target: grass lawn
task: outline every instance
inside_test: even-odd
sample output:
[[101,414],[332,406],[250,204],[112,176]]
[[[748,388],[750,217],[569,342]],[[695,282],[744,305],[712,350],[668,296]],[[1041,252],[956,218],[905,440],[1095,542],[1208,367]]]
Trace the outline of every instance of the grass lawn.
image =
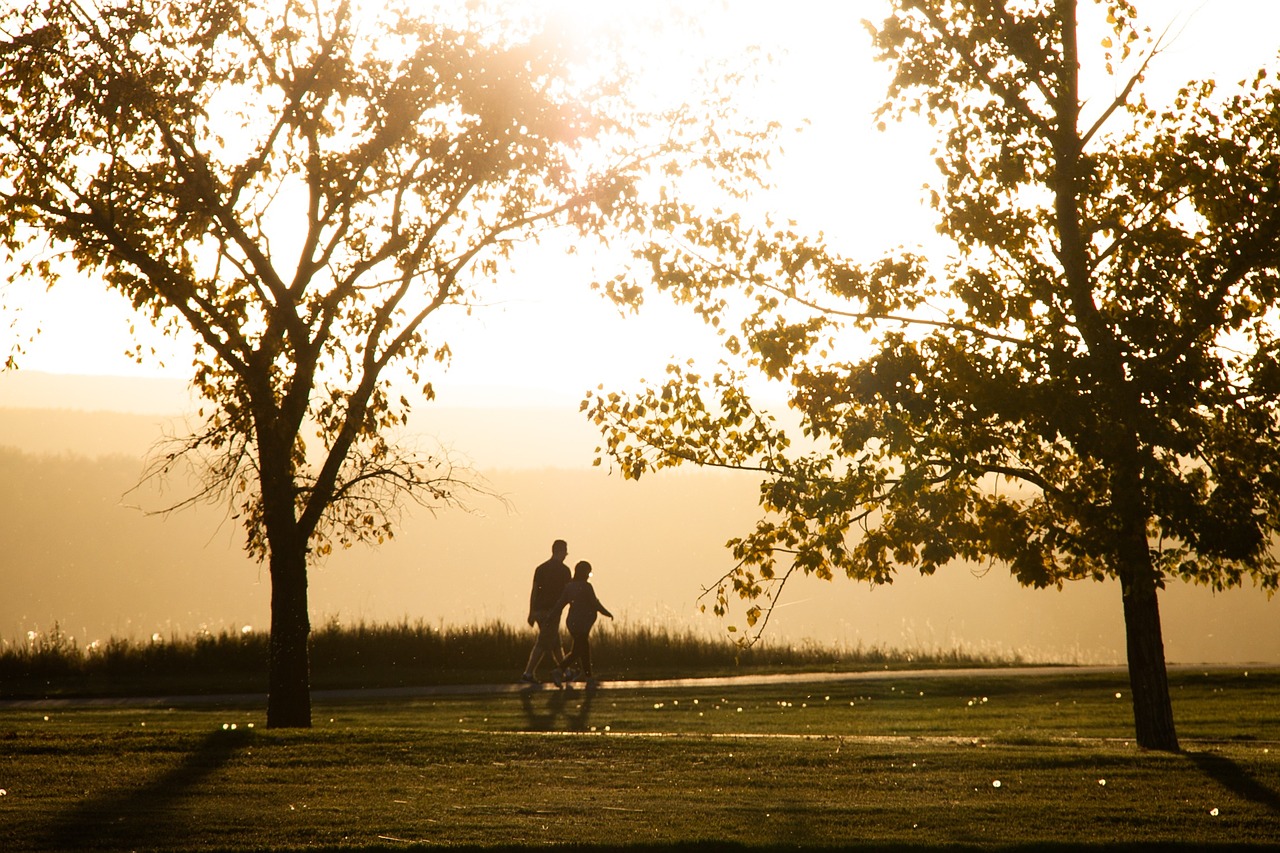
[[403,849],[413,844],[495,847],[565,845],[700,849],[813,846],[876,849],[1112,846],[1157,849],[1280,845],[1280,670],[1173,673],[1174,702],[1184,754],[1146,753],[1135,748],[1124,676],[1070,673],[1032,677],[985,675],[859,679],[825,683],[521,692],[316,703],[312,730],[266,730],[260,707],[0,707],[0,850]]

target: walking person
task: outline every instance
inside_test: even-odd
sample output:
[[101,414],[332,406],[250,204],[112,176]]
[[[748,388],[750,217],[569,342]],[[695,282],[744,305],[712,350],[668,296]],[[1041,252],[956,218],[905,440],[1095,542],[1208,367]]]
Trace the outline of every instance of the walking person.
[[528,619],[528,625],[537,627],[537,635],[521,680],[526,683],[537,684],[536,670],[542,659],[549,655],[553,666],[552,677],[556,684],[560,685],[562,661],[562,652],[560,638],[560,622],[563,606],[559,601],[570,579],[570,571],[565,561],[567,554],[567,542],[557,539],[552,543],[552,557],[535,568],[533,580]]
[[592,570],[590,563],[581,560],[574,567],[573,579],[566,585],[557,607],[569,606],[565,624],[571,636],[572,646],[570,654],[563,659],[562,664],[566,680],[573,680],[569,670],[571,666],[576,668],[589,685],[594,684],[589,639],[589,634],[597,619],[597,614],[602,614],[613,620],[613,615],[601,604],[590,581]]

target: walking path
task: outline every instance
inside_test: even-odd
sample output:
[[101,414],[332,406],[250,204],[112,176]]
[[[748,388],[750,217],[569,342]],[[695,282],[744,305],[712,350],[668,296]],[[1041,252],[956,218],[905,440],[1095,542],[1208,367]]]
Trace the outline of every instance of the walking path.
[[[981,678],[994,679],[1059,675],[1126,674],[1124,666],[1029,666],[949,669],[874,670],[855,672],[778,673],[675,679],[603,681],[597,689],[618,690],[750,686],[758,685],[855,683],[865,681]],[[159,708],[266,704],[266,694],[260,693],[139,697],[80,697],[16,700],[0,700],[0,710],[31,710],[88,707],[136,707]],[[554,684],[532,685],[517,682],[498,684],[461,684],[368,689],[312,690],[312,699],[316,702],[441,696],[518,694],[531,691],[555,690]],[[1169,671],[1260,670],[1277,669],[1276,665],[1177,664],[1168,666]]]

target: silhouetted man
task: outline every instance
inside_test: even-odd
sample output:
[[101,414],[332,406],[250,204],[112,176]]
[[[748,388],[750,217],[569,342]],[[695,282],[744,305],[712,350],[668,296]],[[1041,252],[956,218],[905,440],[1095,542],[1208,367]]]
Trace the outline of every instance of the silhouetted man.
[[560,623],[562,608],[557,606],[565,588],[571,577],[571,572],[565,561],[567,554],[567,542],[558,539],[553,542],[551,558],[541,564],[535,569],[531,593],[528,625],[537,627],[537,636],[521,681],[529,683],[538,683],[534,672],[544,656],[550,655],[554,668],[551,675],[558,686],[561,680],[561,662]]

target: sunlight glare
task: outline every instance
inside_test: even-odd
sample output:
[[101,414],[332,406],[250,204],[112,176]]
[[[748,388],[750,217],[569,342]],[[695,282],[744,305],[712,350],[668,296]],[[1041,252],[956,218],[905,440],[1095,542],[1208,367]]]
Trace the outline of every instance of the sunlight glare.
[[[556,0],[538,4],[512,1],[495,6],[525,15],[541,14],[586,54],[622,49],[649,106],[672,104],[703,83],[703,65],[742,59],[753,46],[773,60],[737,103],[745,115],[779,121],[785,131],[783,156],[773,163],[771,207],[796,220],[801,231],[822,231],[835,248],[866,259],[898,244],[913,245],[931,237],[932,227],[920,186],[932,176],[931,141],[918,125],[875,130],[871,113],[884,96],[885,70],[873,63],[861,19],[883,20],[885,2],[803,2],[784,7],[759,0],[697,4]],[[583,391],[600,383],[624,388],[642,376],[657,377],[671,356],[718,359],[719,342],[697,321],[655,297],[639,316],[625,318],[587,287],[593,273],[591,260],[565,258],[561,247],[544,247],[485,296],[489,303],[468,316],[459,311],[442,331],[456,355],[442,386],[454,392],[451,400],[576,403]],[[14,339],[42,330],[19,360],[23,370],[64,373],[189,377],[192,336],[167,337],[132,315],[126,299],[72,275],[51,292],[29,287],[9,301],[21,310]],[[1275,57],[1274,27],[1239,25],[1242,20],[1265,18],[1272,6],[1263,0],[1204,3],[1200,0],[1140,2],[1141,18],[1158,34],[1170,21],[1172,40],[1149,71],[1150,82],[1168,90],[1184,78],[1210,72],[1227,85]],[[356,0],[356,15],[370,23],[401,8],[425,14],[462,14],[471,3]],[[1090,79],[1096,100],[1115,89],[1114,81]],[[594,264],[607,273],[614,261],[600,257]],[[126,355],[136,344],[143,359]]]

